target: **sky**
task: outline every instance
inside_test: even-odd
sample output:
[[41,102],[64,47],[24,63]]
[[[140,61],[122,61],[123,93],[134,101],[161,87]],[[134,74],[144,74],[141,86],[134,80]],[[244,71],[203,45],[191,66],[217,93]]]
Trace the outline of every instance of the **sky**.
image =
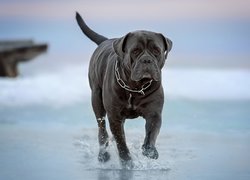
[[19,17],[46,18],[69,19],[72,13],[77,10],[86,13],[86,16],[95,19],[107,19],[111,20],[118,19],[123,19],[142,20],[149,19],[153,20],[157,19],[174,21],[173,20],[214,19],[249,19],[250,15],[249,8],[250,4],[249,0],[166,0],[128,0],[124,1],[118,0],[108,0],[104,1],[92,0],[70,0],[72,1],[61,0],[1,0],[0,13],[1,17]]
[[48,42],[50,45],[50,54],[60,54],[66,53],[71,54],[77,54],[81,53],[90,54],[96,46],[93,43],[83,36],[76,24],[74,17],[77,10],[80,13],[91,28],[103,35],[111,38],[116,37],[120,37],[131,31],[144,29],[162,33],[173,41],[172,57],[177,64],[201,64],[205,65],[214,64],[228,64],[229,66],[250,67],[249,56],[250,58],[250,39],[249,35],[250,29],[250,0],[153,0],[125,0],[127,1],[113,0],[100,1],[96,0],[74,0],[70,1],[62,0],[1,0],[0,5],[0,39],[12,39],[31,38],[41,42]]

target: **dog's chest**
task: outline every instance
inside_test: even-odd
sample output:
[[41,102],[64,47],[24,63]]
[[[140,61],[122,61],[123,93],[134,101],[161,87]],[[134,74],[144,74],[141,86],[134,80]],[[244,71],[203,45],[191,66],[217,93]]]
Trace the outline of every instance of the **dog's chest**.
[[131,95],[133,94],[130,94],[126,104],[122,111],[122,115],[126,117],[127,118],[136,118],[140,116],[141,116],[141,114],[139,110],[138,106],[135,101],[135,98]]

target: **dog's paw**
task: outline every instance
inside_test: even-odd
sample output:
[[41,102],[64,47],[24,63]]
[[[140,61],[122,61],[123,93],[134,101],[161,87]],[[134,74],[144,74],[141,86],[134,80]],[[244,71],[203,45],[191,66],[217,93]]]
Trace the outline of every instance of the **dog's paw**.
[[159,155],[158,152],[154,146],[144,145],[142,147],[142,154],[147,157],[153,159],[158,159]]
[[108,161],[110,159],[110,155],[107,151],[103,150],[100,150],[98,157],[99,162],[103,162],[103,163]]

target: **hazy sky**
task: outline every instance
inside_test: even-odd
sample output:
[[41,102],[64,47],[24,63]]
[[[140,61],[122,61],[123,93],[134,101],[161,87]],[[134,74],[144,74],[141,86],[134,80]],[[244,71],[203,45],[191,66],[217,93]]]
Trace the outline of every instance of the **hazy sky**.
[[175,57],[176,61],[187,62],[197,59],[203,62],[208,61],[212,61],[216,63],[220,61],[237,63],[243,61],[250,65],[249,59],[250,53],[250,38],[249,34],[250,30],[250,0],[125,0],[67,0],[0,0],[0,39],[7,39],[30,38],[49,43],[50,47],[49,49],[50,53],[80,53],[84,52],[90,55],[96,46],[82,34],[76,23],[74,16],[76,10],[80,13],[86,21],[88,25],[96,31],[108,37],[121,37],[130,31],[144,29],[163,33],[175,43],[172,52],[172,56],[180,56],[183,58]]
[[72,13],[77,10],[84,13],[88,18],[109,19],[143,19],[147,18],[154,19],[174,20],[197,19],[238,19],[245,19],[250,18],[250,13],[249,9],[250,5],[250,0],[127,0],[120,1],[122,0],[72,0],[70,1],[62,0],[1,0],[0,5],[0,17],[18,17],[49,18],[47,17],[61,19],[70,18]]

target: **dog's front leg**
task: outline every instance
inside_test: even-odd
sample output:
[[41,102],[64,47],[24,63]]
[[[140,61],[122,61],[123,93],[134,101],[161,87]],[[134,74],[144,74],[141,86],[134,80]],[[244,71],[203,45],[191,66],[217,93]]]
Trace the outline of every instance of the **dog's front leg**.
[[113,135],[115,139],[117,146],[118,151],[122,166],[124,168],[130,169],[133,168],[133,164],[131,158],[129,150],[126,144],[126,142],[124,130],[124,120],[120,120],[110,117],[109,120],[110,124],[110,128]]
[[159,154],[155,147],[155,143],[160,130],[161,124],[161,113],[155,113],[157,112],[149,114],[145,117],[146,121],[145,130],[146,130],[146,134],[143,146],[142,147],[142,153],[143,155],[153,159],[158,159]]

